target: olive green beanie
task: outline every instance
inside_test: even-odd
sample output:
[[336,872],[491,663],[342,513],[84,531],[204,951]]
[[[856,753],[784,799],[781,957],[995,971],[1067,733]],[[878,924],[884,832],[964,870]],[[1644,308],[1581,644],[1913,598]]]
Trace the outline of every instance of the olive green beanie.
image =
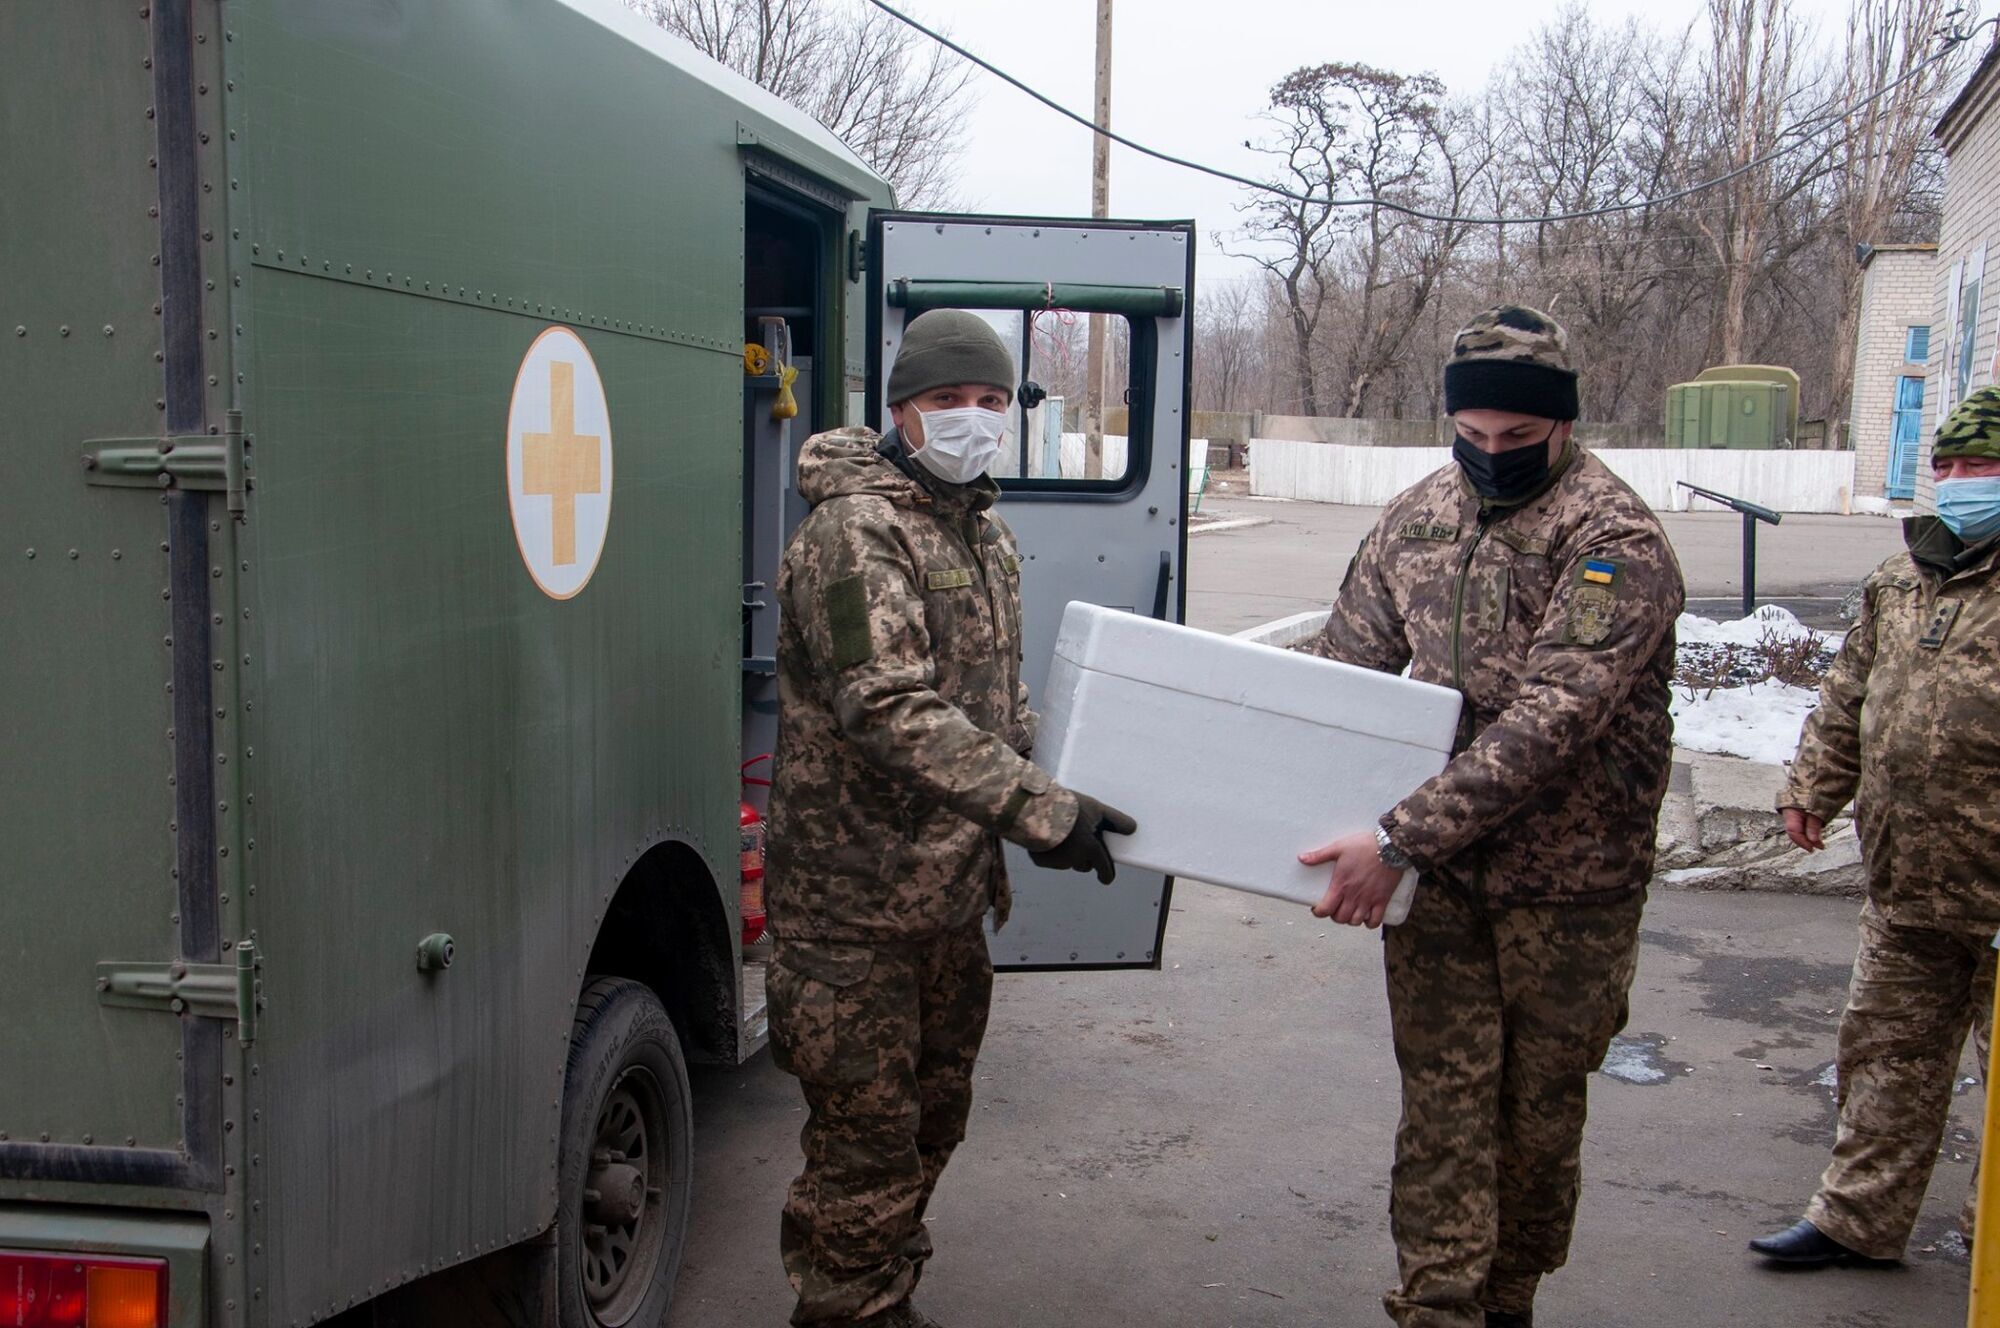
[[917,316],[907,326],[886,387],[890,404],[902,403],[940,386],[965,383],[997,385],[1006,390],[1011,401],[1015,379],[1014,362],[999,334],[988,322],[974,314],[956,309],[935,309]]
[[1955,457],[1980,457],[2000,459],[2000,385],[1989,385],[1975,390],[1956,406],[1936,432],[1933,453],[1934,459],[1947,459]]

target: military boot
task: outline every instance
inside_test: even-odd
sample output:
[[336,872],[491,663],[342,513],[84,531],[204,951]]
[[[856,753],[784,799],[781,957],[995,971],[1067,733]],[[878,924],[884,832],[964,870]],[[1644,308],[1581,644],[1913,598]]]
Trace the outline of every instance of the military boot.
[[1533,1328],[1533,1319],[1532,1312],[1518,1313],[1506,1311],[1486,1310],[1484,1320],[1485,1328]]

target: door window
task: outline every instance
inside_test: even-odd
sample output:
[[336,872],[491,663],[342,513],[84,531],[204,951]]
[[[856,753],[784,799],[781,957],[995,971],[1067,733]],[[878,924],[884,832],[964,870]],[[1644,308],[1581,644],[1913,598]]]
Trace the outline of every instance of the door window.
[[[1148,431],[1145,409],[1135,411],[1130,403],[1145,395],[1132,391],[1132,323],[1121,315],[1095,315],[1064,309],[1025,310],[970,310],[996,328],[1016,360],[1015,398],[1001,452],[987,472],[1008,490],[1085,492],[1122,489],[1140,470]],[[1102,348],[1101,387],[1094,403],[1089,385],[1093,323]]]
[[1887,497],[1908,499],[1914,496],[1925,382],[1921,376],[1910,375],[1899,378],[1895,402]]

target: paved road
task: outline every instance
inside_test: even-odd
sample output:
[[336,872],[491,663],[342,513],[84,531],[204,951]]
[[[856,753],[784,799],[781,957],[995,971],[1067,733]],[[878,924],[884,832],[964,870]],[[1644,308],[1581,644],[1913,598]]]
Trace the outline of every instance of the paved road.
[[[1384,1189],[1398,1105],[1376,937],[1319,923],[1296,907],[1197,885],[1176,892],[1162,972],[1001,977],[970,1138],[941,1185],[931,1226],[939,1248],[921,1302],[951,1328],[1100,1324],[1185,1328],[1337,1328],[1386,1322],[1376,1298],[1394,1277]],[[1964,1322],[1965,1259],[1935,1246],[1949,1232],[1968,1177],[1976,1107],[1963,1097],[1907,1266],[1891,1271],[1836,1270],[1788,1275],[1759,1268],[1741,1242],[1794,1219],[1824,1163],[1833,1117],[1828,1069],[1854,938],[1854,906],[1839,900],[1661,891],[1650,905],[1630,1027],[1618,1060],[1635,1083],[1595,1075],[1580,1229],[1571,1265],[1544,1285],[1538,1320],[1549,1328],[1650,1328],[1654,1325],[1908,1328]],[[790,1304],[775,1252],[778,1205],[797,1164],[797,1089],[762,1056],[739,1070],[697,1072],[696,1224],[670,1328],[745,1328],[782,1324]]]
[[[1327,606],[1349,558],[1381,509],[1298,502],[1265,501],[1211,492],[1203,501],[1203,515],[1270,520],[1269,526],[1194,534],[1191,540],[1189,622],[1212,630],[1232,631],[1297,612]],[[1813,625],[1833,626],[1837,602],[1883,559],[1902,547],[1899,522],[1877,517],[1843,517],[1792,514],[1776,527],[1760,526],[1758,538],[1758,601],[1784,603]],[[1692,609],[1712,617],[1738,617],[1741,592],[1741,519],[1733,514],[1671,513],[1662,517],[1686,575]]]
[[[1191,884],[1176,892],[1162,972],[1001,977],[970,1138],[943,1182],[931,1220],[940,1252],[923,1287],[926,1310],[956,1328],[1097,1323],[1172,1328],[1328,1328],[1385,1323],[1376,1298],[1394,1277],[1385,1188],[1398,1103],[1376,937],[1316,922],[1298,907]],[[1581,1223],[1572,1264],[1545,1284],[1538,1320],[1547,1328],[1761,1327],[1902,1328],[1963,1323],[1967,1266],[1951,1232],[1977,1130],[1977,1094],[1961,1098],[1908,1264],[1893,1271],[1768,1272],[1745,1254],[1742,1241],[1795,1219],[1824,1164],[1834,1122],[1829,1065],[1855,939],[1855,905],[1842,900],[1659,891],[1650,905],[1630,1027],[1612,1063],[1627,1077],[1595,1076]],[[777,1212],[797,1162],[802,1109],[795,1086],[762,1055],[740,1069],[697,1071],[696,1223],[669,1328],[761,1328],[782,1323],[791,1303],[776,1257]],[[1273,518],[1273,525],[1194,537],[1189,608],[1197,625],[1228,630],[1326,604],[1372,510],[1210,499],[1207,509]],[[1840,594],[1896,545],[1893,522],[1789,518],[1769,545],[1768,584],[1796,593]],[[1669,522],[1696,594],[1732,590],[1733,519],[1675,516]]]

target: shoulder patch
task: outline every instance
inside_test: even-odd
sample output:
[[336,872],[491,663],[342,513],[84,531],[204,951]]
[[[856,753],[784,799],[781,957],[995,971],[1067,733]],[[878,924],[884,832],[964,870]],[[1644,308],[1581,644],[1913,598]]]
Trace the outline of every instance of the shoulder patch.
[[1962,608],[1962,601],[1954,598],[1949,599],[1941,598],[1936,603],[1934,610],[1918,642],[1919,647],[1928,650],[1938,650],[1942,648]]
[[927,572],[926,577],[926,588],[933,591],[966,588],[971,587],[974,583],[973,572],[968,568],[954,568]]
[[869,630],[865,583],[863,576],[855,575],[832,582],[824,593],[832,652],[831,662],[834,669],[840,671],[868,661],[874,654]]
[[1570,643],[1590,647],[1601,645],[1608,639],[1612,631],[1617,601],[1617,594],[1607,586],[1585,582],[1571,589],[1567,612],[1565,637]]
[[1460,526],[1435,522],[1413,521],[1400,526],[1398,533],[1401,538],[1451,543],[1458,540],[1460,533]]
[[1008,574],[1017,576],[1020,572],[1022,560],[1018,554],[1008,554],[1003,556],[1002,561],[1003,566]]

